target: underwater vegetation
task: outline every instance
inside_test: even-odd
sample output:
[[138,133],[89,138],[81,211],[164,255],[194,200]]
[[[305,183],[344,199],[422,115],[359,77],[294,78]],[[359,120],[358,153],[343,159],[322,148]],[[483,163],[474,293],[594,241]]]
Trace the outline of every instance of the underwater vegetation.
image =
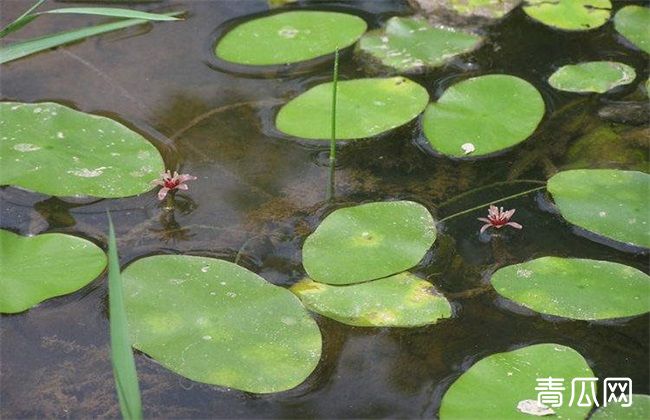
[[[498,317],[534,317],[537,326],[584,322],[604,329],[650,313],[650,275],[630,262],[629,256],[647,257],[650,247],[649,176],[647,153],[647,69],[636,66],[622,52],[603,57],[569,56],[542,70],[544,85],[517,71],[484,71],[462,61],[492,42],[490,28],[516,12],[556,37],[613,27],[624,49],[648,56],[650,9],[637,5],[620,6],[607,0],[419,1],[420,13],[409,15],[384,14],[374,20],[352,7],[321,7],[311,2],[274,2],[271,10],[229,20],[214,33],[206,65],[234,80],[248,77],[264,95],[295,74],[308,75],[272,101],[268,116],[247,98],[217,110],[203,110],[191,119],[172,109],[182,128],[168,135],[142,130],[124,117],[45,97],[28,102],[3,97],[0,107],[0,183],[4,189],[58,204],[70,218],[56,228],[25,232],[3,223],[0,232],[0,311],[7,319],[38,311],[51,299],[83,292],[107,282],[111,358],[121,416],[139,419],[147,412],[147,385],[139,386],[140,361],[155,361],[160,372],[182,382],[251,394],[296,395],[309,392],[314,375],[336,376],[329,354],[349,334],[404,334],[409,343],[427,334],[454,340],[453,323],[467,314],[463,303],[478,296],[479,304],[499,303]],[[435,390],[439,419],[525,418],[534,413],[573,419],[612,418],[633,413],[616,404],[547,406],[537,401],[536,378],[580,378],[604,375],[573,339],[551,341],[543,337],[466,360],[452,359],[458,373]],[[181,12],[157,13],[106,7],[69,7],[40,11],[41,0],[0,31],[0,38],[56,15],[77,14],[117,18],[115,22],[0,45],[0,62],[18,65],[70,42],[150,21],[176,21]],[[306,172],[303,180],[289,172],[277,174],[318,204],[308,206],[273,192],[275,187],[236,178],[232,167],[215,165],[209,150],[218,150],[240,166],[269,156]],[[537,240],[533,232],[560,227],[603,250],[595,257],[550,239],[537,253],[520,252],[515,244]],[[218,206],[229,200],[243,202],[246,188],[257,198],[247,216],[218,221]],[[69,212],[78,206],[101,210],[92,229],[81,230]],[[148,218],[140,225],[112,226],[116,213],[143,211]],[[227,129],[247,131],[246,146],[235,153],[228,145]],[[648,395],[635,393],[634,416],[650,416]],[[479,253],[465,261],[471,235],[493,258],[492,265]],[[208,215],[189,227],[180,222],[209,200]],[[577,115],[573,126],[556,129],[552,118],[558,113]],[[597,115],[608,123],[593,123],[584,110],[609,99]],[[439,83],[435,72],[451,68],[463,70]],[[411,150],[384,144],[415,137]],[[224,247],[213,238],[229,235],[235,245]],[[343,329],[343,338],[329,334],[331,324]],[[200,231],[200,246],[183,248]],[[208,194],[224,185],[230,186],[222,196]],[[194,154],[205,160],[193,166],[186,164]],[[557,98],[570,98],[564,108],[556,108]],[[512,155],[509,165],[491,162]],[[353,174],[341,169],[358,161]],[[467,25],[448,25],[463,16]],[[177,25],[192,25],[192,14]],[[532,212],[529,200],[544,211]],[[395,173],[388,181],[376,174]],[[443,8],[450,14],[425,13]],[[393,160],[395,149],[405,155]]]

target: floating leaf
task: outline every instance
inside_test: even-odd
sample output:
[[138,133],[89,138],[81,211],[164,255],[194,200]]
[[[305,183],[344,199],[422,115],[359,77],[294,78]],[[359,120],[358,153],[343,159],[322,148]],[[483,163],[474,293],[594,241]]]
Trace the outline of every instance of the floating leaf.
[[351,45],[366,31],[367,25],[364,20],[356,16],[344,13],[320,11],[290,11],[263,17],[248,21],[237,26],[225,34],[218,42],[215,50],[217,57],[230,62],[248,65],[276,65],[293,63],[311,59],[328,54]]
[[0,130],[3,134],[0,138],[0,185],[13,185],[45,194],[64,196],[122,197],[139,194],[152,189],[150,182],[164,170],[164,163],[156,148],[142,136],[119,123],[108,118],[84,113],[55,103],[44,103],[30,104],[3,102],[0,106]]
[[[338,140],[347,140],[371,137],[407,123],[421,113],[429,99],[426,89],[414,82],[403,77],[361,79],[338,82],[337,97],[336,136]],[[331,136],[332,82],[318,85],[301,94],[283,106],[277,115],[276,122],[278,129],[287,134],[307,139],[326,140]]]
[[[52,48],[67,44],[93,36],[145,23],[149,20],[142,19],[124,19],[118,21],[84,28],[61,32],[11,44],[7,46],[0,47],[0,64],[15,60],[26,56]],[[174,12],[170,13],[162,14],[170,17],[179,16],[183,12]]]
[[426,136],[434,149],[444,154],[455,157],[475,157],[500,151],[520,143],[533,133],[543,116],[545,108],[543,99],[537,90],[528,82],[510,75],[496,74],[467,79],[448,88],[436,102],[429,104],[423,118],[423,128]]
[[595,61],[563,66],[551,75],[548,81],[551,86],[559,90],[574,92],[589,92],[604,93],[618,86],[631,83],[636,77],[636,73],[634,68],[619,62],[603,61]]
[[612,262],[584,259],[577,259],[553,257],[544,257],[530,261],[501,268],[494,273],[491,279],[492,285],[499,294],[537,312],[579,320],[597,320],[635,316],[650,311],[650,276],[632,267]]
[[74,236],[55,233],[50,233],[29,237],[24,237],[5,230],[0,230],[0,313],[16,313],[24,311],[47,299],[71,293],[78,290],[99,276],[106,266],[106,256],[102,250],[90,241]]
[[650,8],[634,5],[630,5],[622,8],[617,12],[614,18],[615,29],[628,40],[640,49],[650,54],[650,30],[647,29],[650,27]]
[[650,213],[647,208],[647,199],[650,188],[650,175],[641,172],[610,169],[579,169],[560,172],[549,179],[547,189],[551,194],[563,217],[571,223],[597,234],[625,243],[646,248],[650,247]]
[[357,283],[384,277],[404,271],[418,264],[436,239],[436,229],[434,221],[428,210],[418,203],[407,201],[370,203],[339,209],[327,216],[318,227],[306,240],[303,246],[303,264],[309,276],[316,281],[338,285]]
[[650,418],[650,396],[641,394],[632,394],[632,405],[628,407],[622,405],[622,403],[611,401],[607,403],[607,406],[604,406],[595,411],[590,418],[590,420],[637,420]]
[[[441,420],[462,419],[532,419],[530,415],[519,412],[517,408],[522,400],[537,399],[537,378],[563,378],[568,381],[574,378],[594,377],[593,373],[582,356],[573,349],[558,344],[546,343],[525,347],[507,352],[494,354],[479,361],[472,366],[455,381],[443,397],[439,414]],[[568,400],[559,407],[553,407],[558,418],[570,420],[585,419],[592,406],[580,407],[575,404],[569,406]]]
[[333,286],[306,279],[294,285],[291,289],[309,309],[322,315],[346,324],[356,326],[395,327],[413,327],[436,323],[439,319],[451,317],[451,305],[431,284],[409,273],[401,273],[389,277],[360,284],[345,286]]
[[526,0],[523,9],[529,16],[541,22],[546,25],[556,28],[566,30],[587,30],[596,28],[601,26],[607,22],[610,16],[612,6],[610,0]]
[[440,28],[430,26],[422,19],[394,17],[387,21],[385,28],[366,33],[359,41],[358,48],[362,53],[368,54],[383,65],[401,72],[420,72],[426,68],[439,66],[454,56],[470,51],[478,46],[481,38],[475,35],[450,28]]
[[297,386],[313,371],[319,361],[321,352],[321,336],[318,327],[297,298],[287,290],[269,283],[255,274],[235,264],[218,259],[192,256],[164,255],[143,258],[128,266],[123,273],[125,305],[134,347],[146,353],[169,369],[192,380],[257,393],[281,392]]

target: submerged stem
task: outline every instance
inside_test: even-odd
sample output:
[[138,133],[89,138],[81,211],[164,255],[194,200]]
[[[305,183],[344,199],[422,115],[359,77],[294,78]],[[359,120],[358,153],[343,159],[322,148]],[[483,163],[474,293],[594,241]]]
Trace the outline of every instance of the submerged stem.
[[455,213],[439,220],[438,223],[441,223],[454,218],[458,216],[466,214],[483,208],[489,205],[499,203],[505,201],[528,194],[532,192],[538,191],[546,188],[546,185],[541,186],[537,187],[515,194],[496,200],[491,201],[471,208],[460,212]]
[[330,141],[329,164],[330,169],[329,172],[329,181],[327,199],[332,199],[334,195],[335,183],[336,144],[336,116],[337,94],[338,73],[339,59],[339,51],[337,47],[335,51],[335,55],[333,73],[333,78],[331,116],[331,137]]

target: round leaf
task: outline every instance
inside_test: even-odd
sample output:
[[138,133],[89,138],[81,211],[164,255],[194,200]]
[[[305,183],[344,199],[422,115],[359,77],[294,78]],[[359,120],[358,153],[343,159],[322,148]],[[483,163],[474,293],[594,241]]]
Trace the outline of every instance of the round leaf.
[[2,102],[0,106],[0,167],[0,185],[13,185],[41,193],[58,196],[90,196],[110,198],[136,195],[152,189],[151,181],[164,171],[164,163],[156,148],[142,136],[111,119],[77,111],[57,103],[44,103],[30,104]]
[[438,100],[427,107],[422,122],[425,135],[435,150],[447,155],[457,157],[475,157],[500,151],[520,143],[533,133],[543,116],[545,108],[543,99],[537,90],[528,82],[510,75],[496,74],[467,79],[448,88]]
[[313,279],[320,282],[339,285],[357,283],[384,277],[404,271],[418,264],[436,239],[436,229],[434,221],[428,210],[418,203],[407,201],[370,203],[339,209],[327,216],[318,227],[306,240],[303,246],[303,264],[309,276]]
[[[426,89],[412,81],[403,77],[361,79],[339,82],[337,92],[336,138],[340,140],[364,138],[376,135],[405,124],[422,112],[429,99]],[[277,116],[276,123],[278,129],[287,134],[307,139],[322,140],[330,140],[331,133],[332,82],[315,86],[292,100],[282,107]]]
[[258,393],[280,392],[297,386],[315,369],[321,355],[321,334],[316,324],[296,297],[286,289],[273,285],[250,271],[227,261],[193,256],[164,255],[143,258],[128,266],[123,273],[125,308],[134,347],[146,353],[169,369],[192,380]]
[[632,394],[632,405],[628,407],[622,406],[622,403],[612,401],[607,403],[607,406],[600,408],[594,412],[590,418],[590,420],[633,420],[646,419],[650,418],[650,396],[641,394]]
[[215,50],[217,57],[230,62],[248,65],[275,65],[293,63],[311,59],[334,52],[337,48],[341,49],[353,44],[366,30],[367,26],[364,20],[356,16],[342,13],[321,11],[292,11],[272,15],[248,21],[227,32],[218,43]]
[[549,77],[548,81],[550,85],[559,90],[574,92],[590,92],[603,93],[616,87],[631,83],[636,77],[636,71],[631,67],[620,62],[599,61],[595,62],[586,62],[574,65],[567,65],[560,68]]
[[597,234],[628,244],[650,248],[650,213],[647,208],[647,199],[650,188],[650,175],[641,172],[610,169],[581,169],[560,172],[549,179],[547,187],[563,217],[571,223]]
[[546,25],[556,28],[566,30],[587,30],[599,27],[606,23],[609,19],[612,6],[610,0],[526,0],[526,5],[522,8],[529,16],[541,22]]
[[481,38],[475,35],[450,28],[442,28],[432,27],[423,20],[410,18],[393,17],[387,21],[385,28],[367,33],[360,39],[358,47],[361,52],[368,54],[383,65],[401,72],[416,72],[421,71],[428,67],[440,66],[449,59],[459,54],[470,51],[478,45]]
[[389,327],[413,327],[436,323],[439,319],[451,317],[451,307],[446,298],[439,294],[431,284],[409,273],[401,273],[396,275],[360,284],[345,286],[332,286],[306,279],[294,285],[291,289],[309,309],[322,315],[346,324],[356,326]]
[[0,313],[16,313],[24,311],[47,299],[71,293],[80,289],[99,276],[106,266],[106,256],[102,250],[90,241],[74,236],[55,233],[51,233],[28,237],[24,237],[5,230],[0,230]]
[[583,259],[574,259],[554,257],[544,257],[519,264],[504,267],[496,271],[491,278],[492,285],[499,294],[537,312],[579,320],[597,320],[635,316],[650,311],[650,276],[632,267],[612,262]]
[[622,35],[640,49],[650,54],[650,32],[648,29],[650,26],[650,8],[634,5],[630,5],[620,9],[616,14],[614,18],[615,29]]
[[[494,354],[479,361],[471,367],[454,382],[443,397],[440,409],[440,420],[463,419],[531,419],[530,415],[519,412],[517,407],[520,402],[526,400],[537,400],[538,391],[535,390],[538,378],[562,378],[569,382],[574,378],[594,377],[593,373],[582,356],[573,349],[557,344],[546,343],[524,347],[513,351]],[[585,419],[591,408],[568,404],[569,395],[565,394],[565,402],[559,407],[554,407],[557,417],[568,420],[580,420]]]

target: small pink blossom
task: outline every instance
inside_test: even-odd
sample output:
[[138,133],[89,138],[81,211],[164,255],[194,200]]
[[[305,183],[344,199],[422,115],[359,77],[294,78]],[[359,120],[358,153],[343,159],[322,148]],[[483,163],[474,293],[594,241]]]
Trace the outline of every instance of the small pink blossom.
[[187,181],[196,180],[197,177],[187,174],[183,174],[179,175],[175,170],[172,177],[171,171],[168,170],[161,174],[161,178],[156,180],[152,181],[152,184],[161,186],[162,187],[158,193],[158,199],[162,201],[167,195],[170,191],[181,190],[188,190]]
[[517,229],[522,229],[522,225],[515,222],[509,222],[515,212],[515,208],[504,212],[503,207],[499,208],[493,205],[490,205],[487,218],[477,218],[481,221],[486,223],[481,227],[480,232],[482,233],[490,227],[493,227],[499,229],[507,225]]

